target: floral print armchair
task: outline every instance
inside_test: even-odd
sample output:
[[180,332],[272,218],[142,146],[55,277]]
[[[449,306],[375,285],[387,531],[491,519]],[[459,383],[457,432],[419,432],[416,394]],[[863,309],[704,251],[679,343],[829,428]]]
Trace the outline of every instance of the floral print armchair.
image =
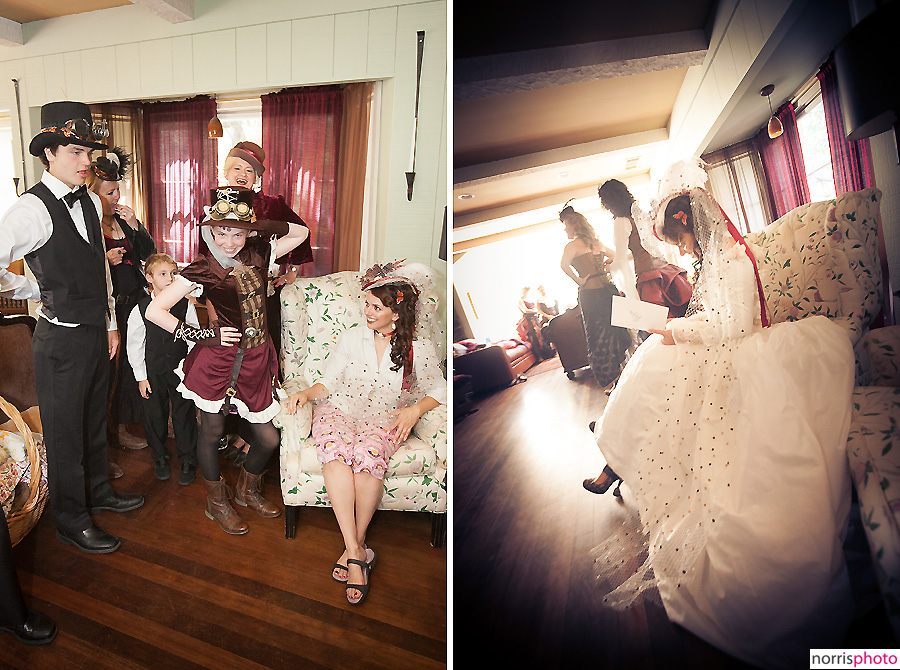
[[[299,278],[292,284],[285,286],[281,294],[282,324],[282,361],[285,392],[291,393],[314,384],[321,378],[324,362],[341,332],[348,327],[363,321],[363,297],[359,283],[361,272],[340,272],[316,278]],[[425,414],[415,426],[409,438],[391,458],[384,481],[385,492],[379,509],[387,509],[429,512],[433,514],[432,545],[441,546],[445,532],[447,453],[447,407],[442,405]],[[311,435],[311,403],[292,416],[282,411],[274,421],[282,430],[280,461],[282,492],[286,508],[286,537],[293,538],[300,506],[330,506],[322,470]],[[438,301],[437,295],[422,295],[420,299]]]
[[747,236],[756,256],[772,323],[822,314],[847,327],[856,355],[857,369],[848,446],[849,464],[858,495],[861,515],[886,609],[896,636],[900,642],[900,426],[900,326],[869,330],[869,325],[882,308],[882,276],[877,244],[878,215],[881,192],[875,188],[841,195],[834,200],[807,204],[793,210],[763,230]]

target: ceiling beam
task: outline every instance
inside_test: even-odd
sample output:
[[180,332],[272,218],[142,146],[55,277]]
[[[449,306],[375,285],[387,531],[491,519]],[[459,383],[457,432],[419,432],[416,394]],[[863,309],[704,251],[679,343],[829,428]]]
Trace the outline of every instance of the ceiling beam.
[[454,169],[454,188],[462,188],[509,177],[539,169],[544,169],[571,161],[592,160],[601,154],[634,149],[668,140],[668,131],[664,128],[651,130],[608,138],[514,157],[497,161]]
[[0,18],[0,46],[5,46],[12,47],[24,45],[22,26],[20,23],[1,17]]
[[129,0],[134,4],[142,7],[173,24],[194,20],[194,0]]
[[454,62],[454,100],[473,99],[614,77],[626,76],[677,68],[683,68],[702,64],[709,43],[703,30],[695,30],[668,34],[613,40],[477,57],[458,59]]

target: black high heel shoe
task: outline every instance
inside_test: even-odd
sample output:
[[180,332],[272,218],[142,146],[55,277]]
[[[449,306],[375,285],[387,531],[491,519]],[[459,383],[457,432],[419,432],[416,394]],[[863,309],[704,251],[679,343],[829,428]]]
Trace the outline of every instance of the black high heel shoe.
[[619,483],[613,493],[614,497],[621,498],[620,487],[623,479],[619,477],[608,465],[604,467],[602,474],[606,476],[606,480],[601,483],[597,483],[596,478],[592,479],[585,479],[583,482],[583,487],[590,492],[597,494],[603,494],[614,484]]

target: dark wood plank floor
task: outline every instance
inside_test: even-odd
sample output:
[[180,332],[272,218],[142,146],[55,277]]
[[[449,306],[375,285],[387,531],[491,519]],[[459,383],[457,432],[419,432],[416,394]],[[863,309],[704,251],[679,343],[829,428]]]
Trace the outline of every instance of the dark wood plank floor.
[[[663,609],[648,604],[619,613],[602,606],[602,594],[595,580],[590,552],[622,517],[625,509],[609,494],[597,496],[582,489],[581,480],[599,473],[604,463],[586,425],[601,414],[607,398],[586,369],[570,382],[559,367],[529,377],[528,381],[483,397],[474,405],[479,409],[454,425],[453,456],[453,666],[474,667],[471,662],[489,659],[507,667],[574,668],[582,664],[592,668],[749,668],[669,621]],[[887,631],[883,616],[861,624],[865,630]],[[856,636],[862,644],[872,639]]]
[[[349,605],[342,586],[330,578],[331,567],[344,546],[330,508],[302,508],[295,540],[284,539],[284,518],[264,519],[239,507],[251,530],[245,536],[228,536],[204,515],[205,489],[199,480],[187,488],[177,485],[177,471],[166,483],[155,480],[148,450],[114,452],[126,475],[112,484],[119,490],[144,494],[147,502],[141,509],[123,514],[103,512],[94,517],[97,524],[122,538],[122,548],[113,554],[92,556],[57,541],[49,508],[33,531],[13,550],[27,604],[55,619],[61,633],[48,647],[25,647],[9,635],[0,635],[0,668],[38,670],[45,668],[160,668],[171,669],[204,668],[380,668],[422,670],[446,667],[447,570],[446,551],[430,546],[431,520],[427,513],[376,511],[367,543],[380,554],[370,592],[362,606]],[[275,463],[264,484],[264,494],[281,502]],[[222,469],[233,486],[237,471],[229,464]]]

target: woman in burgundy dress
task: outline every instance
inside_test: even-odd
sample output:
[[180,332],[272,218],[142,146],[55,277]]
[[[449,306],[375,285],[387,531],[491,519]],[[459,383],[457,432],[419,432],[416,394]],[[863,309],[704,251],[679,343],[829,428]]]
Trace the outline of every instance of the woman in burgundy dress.
[[[119,350],[112,363],[108,406],[109,430],[116,431],[120,446],[131,449],[139,449],[147,446],[147,441],[128,432],[126,424],[142,424],[141,400],[136,381],[128,366],[123,360],[126,349],[126,323],[131,310],[142,296],[147,285],[142,266],[143,261],[157,251],[152,238],[130,207],[120,204],[119,182],[126,177],[131,158],[122,148],[114,147],[109,153],[94,160],[88,175],[87,186],[100,196],[103,208],[102,228],[112,280],[120,338]],[[111,463],[111,472],[120,477],[121,471],[116,464]]]
[[[229,186],[254,189],[253,210],[258,219],[293,223],[308,228],[302,218],[291,209],[283,195],[266,195],[260,189],[262,176],[265,172],[265,151],[257,144],[247,141],[240,141],[228,153],[223,166],[223,176]],[[296,279],[300,265],[311,262],[313,258],[310,237],[308,236],[301,244],[285,256],[275,259],[279,269],[278,276],[272,283],[276,291],[268,298],[269,329],[276,351],[280,351],[280,311],[279,296],[280,288]],[[232,434],[223,453],[224,457],[233,460],[235,466],[240,466],[246,458],[249,447],[243,436]],[[245,421],[235,426],[229,422],[228,433],[240,432],[249,438]]]
[[[614,215],[615,256],[610,266],[610,272],[617,285],[627,297],[669,307],[669,318],[684,317],[692,294],[692,284],[688,281],[686,270],[650,253],[644,246],[632,212],[635,201],[625,184],[615,179],[609,179],[598,188],[601,205]],[[628,255],[633,258],[634,268],[632,272]]]
[[[260,478],[280,439],[271,419],[281,410],[274,394],[279,369],[278,358],[268,332],[266,298],[270,257],[286,255],[308,238],[308,229],[297,224],[256,219],[252,210],[253,191],[225,186],[211,189],[212,204],[199,229],[208,249],[186,267],[171,285],[151,301],[146,312],[147,319],[194,345],[182,363],[180,393],[196,403],[201,417],[197,448],[198,460],[208,493],[206,515],[229,534],[245,534],[249,529],[231,506],[229,491],[219,471],[218,444],[225,431],[225,418],[233,412],[249,422],[254,438],[239,476],[234,502],[269,518],[280,515],[280,509],[260,495]],[[188,294],[203,295],[213,307],[217,320],[204,329],[189,327],[167,311]]]

